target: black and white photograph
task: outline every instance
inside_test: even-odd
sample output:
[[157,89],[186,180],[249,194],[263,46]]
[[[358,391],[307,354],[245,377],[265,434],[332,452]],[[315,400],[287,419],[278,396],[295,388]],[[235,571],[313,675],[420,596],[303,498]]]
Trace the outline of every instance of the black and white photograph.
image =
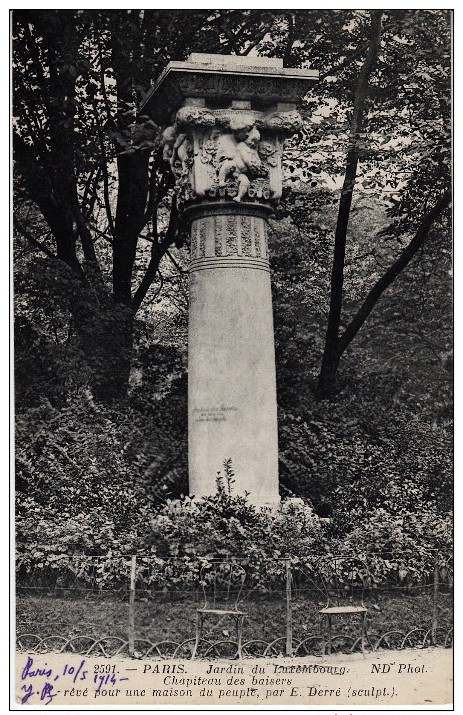
[[453,709],[453,344],[452,125],[453,13],[452,9],[10,9],[11,119],[11,243],[14,358],[14,668],[13,709],[186,708],[328,709]]

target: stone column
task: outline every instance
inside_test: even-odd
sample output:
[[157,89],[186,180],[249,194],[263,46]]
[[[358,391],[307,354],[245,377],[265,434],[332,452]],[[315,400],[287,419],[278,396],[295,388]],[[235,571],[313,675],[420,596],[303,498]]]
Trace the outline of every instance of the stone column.
[[235,473],[234,493],[249,492],[251,501],[261,504],[278,503],[278,459],[274,339],[266,219],[264,210],[231,202],[218,207],[213,205],[194,212],[191,233],[191,251],[188,371],[189,389],[189,465],[190,491],[194,494],[209,494],[215,491],[215,479],[224,459],[231,457]]
[[[250,502],[260,505],[275,505],[279,501],[276,383],[267,219],[282,194],[281,160],[285,138],[298,130],[302,123],[294,105],[316,76],[316,72],[305,70],[283,70],[281,61],[204,55],[192,55],[186,63],[171,63],[146,100],[157,120],[160,115],[159,106],[153,105],[153,97],[162,102],[172,101],[172,94],[181,105],[172,116],[173,122],[163,132],[163,156],[175,175],[177,200],[191,226],[191,248],[188,371],[189,491],[197,497],[215,493],[217,473],[222,471],[224,459],[231,458],[235,474],[234,494],[248,493]],[[236,66],[236,61],[248,64]]]

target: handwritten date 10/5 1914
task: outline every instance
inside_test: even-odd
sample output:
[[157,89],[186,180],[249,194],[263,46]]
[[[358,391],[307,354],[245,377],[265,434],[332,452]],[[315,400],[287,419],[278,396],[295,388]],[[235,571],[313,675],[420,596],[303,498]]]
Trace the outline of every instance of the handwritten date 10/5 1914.
[[67,663],[61,668],[57,670],[48,666],[47,662],[40,664],[36,664],[33,658],[29,656],[21,673],[21,680],[25,681],[21,687],[24,694],[21,699],[21,703],[26,703],[35,695],[39,696],[40,701],[47,706],[61,692],[57,688],[60,680],[63,685],[67,685],[71,682],[75,684],[81,681],[93,682],[96,687],[95,691],[97,694],[104,685],[115,685],[119,682],[128,680],[128,677],[119,677],[115,664],[106,663],[93,665],[94,672],[90,673],[85,667],[86,660],[82,659],[79,664],[73,665]]

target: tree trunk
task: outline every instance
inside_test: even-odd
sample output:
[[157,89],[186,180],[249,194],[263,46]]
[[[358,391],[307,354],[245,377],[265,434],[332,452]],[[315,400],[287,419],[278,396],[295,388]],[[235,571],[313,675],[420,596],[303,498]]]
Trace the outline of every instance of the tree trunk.
[[126,397],[130,374],[133,348],[133,331],[134,317],[131,308],[122,304],[116,304],[103,308],[95,306],[93,311],[85,304],[85,311],[79,324],[78,338],[85,354],[89,370],[89,380],[94,397],[98,401],[109,403]]
[[[145,26],[147,17],[155,30],[157,14],[123,11],[112,11],[109,23],[113,28],[111,48],[118,97],[116,155],[118,175],[118,191],[114,222],[111,215],[110,229],[113,234],[113,294],[109,296],[103,284],[92,239],[78,195],[75,162],[75,142],[76,80],[78,76],[80,38],[74,16],[60,11],[28,11],[20,17],[26,33],[34,24],[38,32],[29,32],[28,40],[35,49],[40,73],[42,61],[46,69],[45,91],[40,97],[48,121],[46,134],[32,145],[23,139],[20,132],[15,133],[15,154],[31,198],[37,203],[56,241],[56,257],[72,268],[76,280],[71,291],[71,308],[74,329],[89,367],[89,382],[96,398],[107,401],[124,396],[128,386],[132,349],[134,316],[155,276],[164,253],[175,237],[171,228],[153,249],[147,273],[132,298],[132,277],[139,236],[151,215],[147,209],[149,186],[149,149],[136,147],[135,114],[140,87],[146,84],[146,67],[141,61],[142,55],[154,40]],[[77,256],[75,224],[80,235],[85,261],[81,266]],[[44,61],[38,51],[37,37],[46,37],[48,53]],[[44,247],[36,241],[35,246],[45,252]]]
[[331,277],[330,306],[323,359],[319,376],[317,390],[319,397],[327,397],[333,390],[335,378],[341,355],[339,351],[339,333],[342,307],[345,257],[347,233],[359,155],[358,143],[364,119],[369,79],[373,70],[380,49],[381,27],[381,11],[370,11],[370,41],[366,57],[358,76],[355,93],[354,106],[349,138],[349,147],[346,163],[345,175],[340,199],[336,229],[333,262]]
[[94,397],[97,401],[108,403],[125,397],[127,390],[131,367],[134,313],[131,307],[115,302],[104,286],[101,275],[94,265],[90,264],[85,267],[81,277],[75,280],[71,294],[70,303],[73,331],[88,369],[88,382]]
[[144,226],[145,220],[145,210],[148,193],[148,173],[149,152],[145,151],[131,154],[119,154],[117,161],[119,182],[113,248],[113,288],[115,301],[130,306],[132,298],[131,288],[133,267],[135,260],[139,236]]
[[372,288],[357,312],[339,339],[339,344],[338,352],[340,357],[359,331],[385,290],[391,285],[398,275],[402,272],[425,243],[432,225],[448,206],[451,200],[451,191],[443,194],[437,202],[423,218],[414,237],[403,250],[395,261],[385,272]]

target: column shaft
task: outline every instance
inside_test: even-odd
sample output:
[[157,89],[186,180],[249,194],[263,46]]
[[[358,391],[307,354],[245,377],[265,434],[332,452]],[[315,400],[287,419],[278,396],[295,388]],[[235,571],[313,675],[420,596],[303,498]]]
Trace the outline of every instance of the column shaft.
[[189,374],[189,474],[191,495],[202,496],[216,492],[216,474],[223,469],[223,461],[231,457],[235,474],[234,494],[249,492],[249,501],[258,504],[276,504],[278,500],[278,461],[275,362],[272,305],[267,244],[267,224],[262,216],[231,209],[230,213],[199,217],[192,221],[192,261],[190,271],[189,344],[188,368]]

